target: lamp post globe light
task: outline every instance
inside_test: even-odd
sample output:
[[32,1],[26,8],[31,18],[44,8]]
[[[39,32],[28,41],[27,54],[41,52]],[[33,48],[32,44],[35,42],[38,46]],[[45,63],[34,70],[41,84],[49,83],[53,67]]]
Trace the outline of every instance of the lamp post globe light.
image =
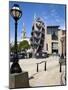
[[18,25],[17,21],[21,18],[22,14],[22,12],[19,7],[19,5],[15,4],[14,5],[10,11],[11,16],[12,16],[15,21],[15,37],[14,48],[15,46],[14,51],[14,57],[13,64],[12,64],[10,69],[10,73],[19,73],[23,71],[21,69],[18,62],[19,60],[18,61],[18,56],[17,47],[18,49],[17,44],[17,23]]
[[63,38],[60,39],[61,43],[62,49],[61,57],[59,58],[64,59],[63,48],[63,40],[64,42]]

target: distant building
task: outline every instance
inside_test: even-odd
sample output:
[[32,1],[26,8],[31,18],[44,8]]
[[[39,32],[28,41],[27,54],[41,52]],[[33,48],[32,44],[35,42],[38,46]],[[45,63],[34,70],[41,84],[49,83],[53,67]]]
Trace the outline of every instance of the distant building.
[[[62,49],[61,38],[63,37],[63,33],[62,35],[63,31],[66,38],[65,31],[66,30],[63,30],[59,29],[59,26],[47,26],[46,33],[45,37],[46,36],[45,44],[46,42],[46,48],[45,46],[47,53],[51,54],[55,53],[61,55],[62,51]],[[64,41],[65,43],[65,38]],[[65,45],[64,46],[65,48]],[[66,52],[66,51],[65,50],[65,52]]]
[[63,51],[65,56],[66,52],[66,31],[64,30],[59,29],[59,26],[48,26],[46,27],[44,23],[40,18],[36,18],[33,23],[32,27],[31,38],[31,45],[34,53],[41,52],[43,51],[49,53],[47,54],[51,54],[55,53],[61,55],[62,51],[61,37],[62,38],[63,37],[64,42],[63,49],[64,47]]
[[64,29],[62,32],[62,37],[61,38],[63,41],[63,46],[61,45],[63,48],[63,53],[65,57],[66,55],[66,31]]
[[[23,24],[23,29],[21,33],[22,33],[21,39],[17,41],[17,45],[18,44],[22,41],[24,40],[28,41],[29,45],[30,43],[30,37],[27,37],[26,34],[26,29],[24,23]],[[14,42],[13,40],[10,44],[11,48],[12,47],[14,46]]]
[[30,43],[30,37],[27,37],[26,34],[26,29],[24,24],[23,22],[23,27],[21,40],[20,42],[24,40],[28,41],[29,45]]

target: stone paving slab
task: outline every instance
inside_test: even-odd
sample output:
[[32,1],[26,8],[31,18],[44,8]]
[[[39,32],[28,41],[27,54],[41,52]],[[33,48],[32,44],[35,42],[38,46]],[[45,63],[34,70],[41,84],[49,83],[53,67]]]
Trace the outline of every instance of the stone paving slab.
[[[31,87],[39,86],[43,86],[56,85],[61,85],[62,83],[61,84],[62,80],[61,82],[62,73],[64,72],[64,68],[63,67],[63,72],[60,73],[59,70],[59,57],[54,56],[56,57],[51,56],[51,57],[44,59],[28,59],[20,60],[19,63],[23,71],[28,71],[29,75],[29,79],[30,77],[29,82]],[[36,63],[38,63],[42,61],[47,61],[47,69],[48,70],[44,71],[44,63],[40,64],[39,67],[39,72],[37,72],[37,67]]]
[[[62,71],[60,74],[59,69],[59,57],[57,56],[50,56],[49,58],[43,59],[34,59],[36,58],[30,59],[23,59],[19,60],[19,63],[22,69],[22,71],[24,71],[28,72],[29,76],[29,83],[31,87],[40,86],[44,86],[59,85],[64,85],[65,83],[65,77],[64,79],[65,75],[65,65],[62,66]],[[39,64],[39,68],[38,66],[39,69],[39,72],[37,72],[37,64],[35,63],[39,63],[43,61],[46,61],[46,72],[44,69],[45,63]],[[12,64],[11,62],[10,64]]]

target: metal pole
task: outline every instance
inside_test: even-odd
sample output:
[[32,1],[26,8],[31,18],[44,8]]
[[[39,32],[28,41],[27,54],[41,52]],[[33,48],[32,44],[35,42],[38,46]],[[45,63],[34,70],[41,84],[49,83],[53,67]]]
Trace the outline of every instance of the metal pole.
[[38,71],[38,62],[37,64],[37,73]]
[[60,72],[62,72],[62,66],[61,68],[62,65],[60,61]]
[[63,40],[62,42],[62,53],[64,59],[63,50]]
[[21,73],[22,71],[18,63],[18,54],[17,47],[18,49],[17,44],[17,20],[15,20],[15,38],[14,51],[14,58],[13,63],[10,70],[10,73]]
[[62,51],[61,58],[64,59],[63,50],[63,41],[61,41],[62,47]]
[[46,72],[46,62],[45,60],[45,65],[44,69]]
[[17,20],[15,20],[15,58],[14,62],[17,63],[18,62],[18,58],[17,47]]

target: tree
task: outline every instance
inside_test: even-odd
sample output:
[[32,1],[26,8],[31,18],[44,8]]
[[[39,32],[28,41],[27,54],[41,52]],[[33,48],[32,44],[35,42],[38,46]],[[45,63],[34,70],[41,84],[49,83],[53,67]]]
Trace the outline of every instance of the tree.
[[20,42],[19,46],[19,50],[25,49],[24,50],[31,48],[30,47],[30,46],[27,40],[24,40]]
[[[10,44],[10,52],[15,52],[15,45],[11,46]],[[17,43],[17,51],[19,51],[19,45]]]
[[14,45],[12,46],[10,46],[10,51],[13,52],[14,52],[15,49]]

